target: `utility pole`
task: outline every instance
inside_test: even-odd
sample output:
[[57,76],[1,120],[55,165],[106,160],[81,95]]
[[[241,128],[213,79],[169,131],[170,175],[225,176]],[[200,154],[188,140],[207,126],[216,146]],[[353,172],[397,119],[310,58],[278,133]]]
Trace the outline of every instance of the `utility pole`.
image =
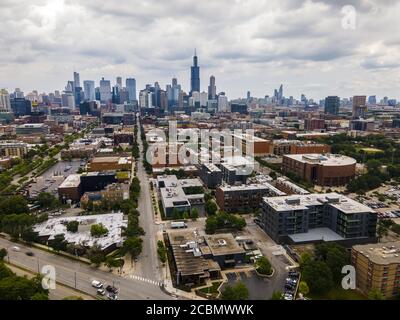
[[77,289],[77,283],[76,270],[74,273],[74,277],[75,289]]

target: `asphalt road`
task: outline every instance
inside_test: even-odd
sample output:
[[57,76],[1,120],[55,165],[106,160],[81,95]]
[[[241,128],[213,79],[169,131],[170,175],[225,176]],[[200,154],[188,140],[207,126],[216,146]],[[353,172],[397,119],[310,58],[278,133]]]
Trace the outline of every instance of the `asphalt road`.
[[[92,287],[91,283],[94,279],[100,281],[106,285],[115,285],[119,290],[119,299],[124,300],[144,300],[148,299],[165,300],[172,299],[172,297],[162,291],[160,286],[146,281],[121,277],[114,274],[102,271],[83,263],[37,249],[28,247],[21,244],[16,244],[0,237],[0,248],[6,248],[9,254],[5,259],[11,263],[29,270],[35,272],[41,271],[44,265],[54,266],[56,273],[56,281],[89,294],[96,295],[96,289]],[[20,248],[20,252],[16,252],[11,249],[15,245]],[[34,257],[24,254],[29,251],[34,252]]]
[[138,209],[140,213],[139,222],[140,225],[144,230],[146,234],[143,238],[143,250],[138,260],[135,264],[135,274],[139,275],[146,278],[158,281],[163,280],[157,252],[157,231],[160,230],[160,226],[156,225],[153,218],[153,210],[148,177],[143,165],[143,144],[140,138],[140,125],[138,120],[137,124],[139,128],[138,139],[141,158],[138,161],[138,168],[137,175],[141,183],[141,190],[138,203]]

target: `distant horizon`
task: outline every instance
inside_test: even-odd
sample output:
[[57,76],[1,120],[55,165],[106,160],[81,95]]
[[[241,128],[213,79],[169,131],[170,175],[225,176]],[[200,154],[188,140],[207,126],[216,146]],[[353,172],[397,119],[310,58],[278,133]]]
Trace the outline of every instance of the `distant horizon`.
[[190,92],[190,68],[195,47],[199,58],[201,89],[206,92],[210,76],[215,75],[217,92],[224,91],[230,100],[245,97],[248,90],[253,97],[270,96],[283,83],[285,96],[299,99],[301,94],[318,101],[333,94],[345,99],[355,95],[377,96],[378,101],[384,97],[400,100],[400,44],[397,33],[390,30],[400,30],[400,2],[391,0],[351,0],[343,1],[315,0],[260,0],[236,1],[222,0],[212,3],[179,0],[152,2],[150,7],[148,0],[124,0],[101,3],[93,0],[82,2],[75,0],[4,1],[0,15],[0,42],[4,49],[0,54],[0,87],[12,92],[16,87],[27,93],[36,90],[40,93],[64,89],[68,80],[73,80],[73,71],[80,73],[81,83],[85,80],[94,80],[97,84],[102,77],[114,83],[117,76],[135,78],[138,92],[147,84],[159,82],[162,88],[175,76],[185,92]]

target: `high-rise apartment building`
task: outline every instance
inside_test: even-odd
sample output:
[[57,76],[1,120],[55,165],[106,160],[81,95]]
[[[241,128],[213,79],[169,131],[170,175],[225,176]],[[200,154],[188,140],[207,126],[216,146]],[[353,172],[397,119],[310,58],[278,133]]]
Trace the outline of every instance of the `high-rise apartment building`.
[[79,73],[75,72],[74,71],[73,77],[74,75],[74,88],[82,87],[80,85],[80,77]]
[[95,93],[95,85],[94,81],[89,80],[85,80],[83,83],[84,89],[84,97],[86,101],[92,101],[96,100]]
[[352,114],[353,118],[365,118],[366,113],[367,109],[366,102],[366,96],[354,96],[352,102]]
[[130,102],[135,101],[137,100],[136,95],[136,80],[133,78],[127,78],[126,81],[126,88],[128,92],[128,98]]
[[122,77],[117,77],[116,79],[116,83],[119,88],[121,89],[122,87]]
[[0,112],[9,112],[11,109],[10,96],[7,90],[3,89],[1,90],[0,91]]
[[102,103],[106,103],[110,102],[112,98],[111,87],[110,81],[103,78],[100,81],[100,100]]
[[337,115],[339,114],[340,102],[340,98],[337,96],[329,96],[325,98],[325,112],[326,114]]
[[216,97],[216,92],[215,77],[212,75],[210,78],[210,84],[208,88],[208,99],[210,100],[214,100]]

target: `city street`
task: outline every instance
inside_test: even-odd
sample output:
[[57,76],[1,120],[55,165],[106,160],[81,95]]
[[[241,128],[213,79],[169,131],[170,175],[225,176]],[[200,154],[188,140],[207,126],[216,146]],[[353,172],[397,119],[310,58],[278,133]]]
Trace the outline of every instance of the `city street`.
[[[102,271],[83,263],[37,249],[14,243],[0,237],[0,248],[6,248],[9,254],[6,258],[6,261],[34,272],[40,271],[44,265],[48,265],[53,266],[56,271],[56,281],[89,294],[96,295],[96,289],[92,287],[91,283],[94,279],[100,281],[106,285],[113,285],[119,289],[119,299],[124,300],[140,300],[153,299],[162,300],[173,299],[162,291],[159,285],[147,279],[143,279],[126,277],[121,277],[114,274]],[[12,246],[18,246],[21,250],[18,252],[12,250]],[[33,252],[34,256],[25,255],[27,251]]]
[[144,230],[146,234],[143,238],[143,250],[137,262],[135,262],[135,274],[150,279],[158,281],[164,279],[160,271],[161,270],[157,253],[157,233],[160,229],[160,227],[154,223],[153,212],[153,208],[150,194],[149,181],[148,177],[143,165],[143,144],[140,138],[140,126],[139,121],[136,121],[139,129],[138,134],[138,140],[140,152],[140,159],[138,159],[138,168],[137,175],[141,184],[141,190],[138,203],[138,209],[140,213],[139,221],[140,225]]

